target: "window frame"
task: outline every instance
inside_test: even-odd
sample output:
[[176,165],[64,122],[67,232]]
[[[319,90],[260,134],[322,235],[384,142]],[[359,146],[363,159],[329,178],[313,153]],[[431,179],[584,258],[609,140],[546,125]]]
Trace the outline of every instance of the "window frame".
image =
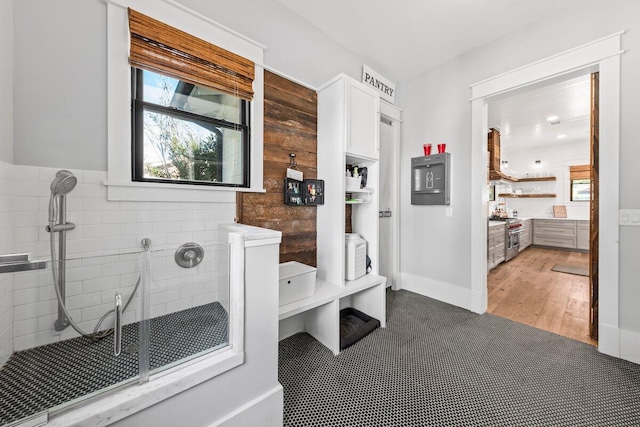
[[[591,164],[584,164],[582,165],[573,165],[569,167],[569,201],[579,203],[586,202],[590,202],[591,198]],[[583,181],[588,179],[589,183],[590,195],[586,200],[574,200],[573,193],[574,185],[575,181]]]
[[[589,202],[592,198],[590,197],[584,200],[575,200],[573,196],[574,192],[574,185],[577,181],[581,181],[588,180],[588,179],[584,178],[577,178],[573,179],[570,179],[570,189],[569,193],[571,202],[578,202],[576,203],[585,202]],[[589,187],[589,188],[591,192],[591,183],[589,179]],[[585,183],[581,183],[579,184],[583,184]]]
[[[263,177],[264,99],[264,69],[263,65],[265,46],[227,28],[209,18],[187,9],[177,8],[170,2],[149,2],[145,0],[105,0],[107,4],[107,127],[106,131],[107,147],[107,180],[103,181],[108,201],[165,202],[197,202],[235,204],[237,192],[265,193]],[[249,184],[248,188],[199,185],[181,185],[132,181],[131,138],[131,67],[128,53],[130,48],[127,7],[132,7],[152,17],[253,61],[255,65],[255,73],[253,85],[254,94],[250,109],[250,161]]]
[[[166,184],[193,185],[239,188],[248,188],[250,182],[251,146],[251,102],[240,98],[240,123],[235,123],[185,111],[170,107],[144,101],[144,81],[143,77],[144,69],[131,66],[131,128],[132,132],[131,141],[131,171],[132,181]],[[240,130],[242,137],[242,183],[238,184],[212,181],[201,181],[181,179],[146,178],[144,174],[144,111],[161,114],[197,123],[201,122],[228,129]],[[166,76],[160,73],[154,72],[159,75]]]

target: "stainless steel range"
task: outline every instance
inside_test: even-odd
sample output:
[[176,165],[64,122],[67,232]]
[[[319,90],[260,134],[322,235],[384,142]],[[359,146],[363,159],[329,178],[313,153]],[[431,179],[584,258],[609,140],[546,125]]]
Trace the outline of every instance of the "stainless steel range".
[[506,247],[505,262],[511,259],[517,255],[519,251],[519,234],[523,231],[522,227],[522,223],[519,219],[515,218],[507,218],[506,221]]
[[517,218],[507,218],[491,217],[490,220],[498,220],[506,222],[506,233],[505,256],[505,262],[511,259],[517,255],[519,251],[519,234],[523,231],[522,226],[522,222]]

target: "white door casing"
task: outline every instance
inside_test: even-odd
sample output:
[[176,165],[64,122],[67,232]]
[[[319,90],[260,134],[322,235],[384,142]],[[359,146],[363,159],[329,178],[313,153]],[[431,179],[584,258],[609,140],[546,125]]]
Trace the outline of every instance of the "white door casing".
[[618,240],[619,232],[618,223],[619,193],[620,73],[621,37],[624,32],[620,32],[480,82],[471,86],[472,96],[471,100],[472,114],[471,204],[472,208],[471,226],[472,234],[471,272],[472,310],[481,314],[487,310],[487,279],[486,275],[487,231],[487,213],[485,207],[488,200],[486,189],[487,130],[486,99],[496,95],[584,70],[583,72],[600,71],[600,147],[600,170],[609,172],[600,174],[600,238],[599,269],[600,273],[599,306],[599,351],[620,358],[619,299]]

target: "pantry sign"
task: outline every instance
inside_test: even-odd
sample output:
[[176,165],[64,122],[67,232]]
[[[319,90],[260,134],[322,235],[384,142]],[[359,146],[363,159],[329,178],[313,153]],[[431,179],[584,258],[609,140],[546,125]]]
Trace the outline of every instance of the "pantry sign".
[[362,83],[369,85],[380,92],[381,98],[390,103],[395,105],[395,89],[396,85],[376,72],[366,65],[363,65]]

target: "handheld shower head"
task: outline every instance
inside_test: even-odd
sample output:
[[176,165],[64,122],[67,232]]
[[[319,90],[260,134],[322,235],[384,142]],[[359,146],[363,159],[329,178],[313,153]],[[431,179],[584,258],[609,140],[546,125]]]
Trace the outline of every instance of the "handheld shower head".
[[66,170],[61,170],[56,173],[56,176],[50,185],[50,189],[53,194],[61,195],[65,195],[72,191],[75,187],[77,183],[77,179],[70,171]]

